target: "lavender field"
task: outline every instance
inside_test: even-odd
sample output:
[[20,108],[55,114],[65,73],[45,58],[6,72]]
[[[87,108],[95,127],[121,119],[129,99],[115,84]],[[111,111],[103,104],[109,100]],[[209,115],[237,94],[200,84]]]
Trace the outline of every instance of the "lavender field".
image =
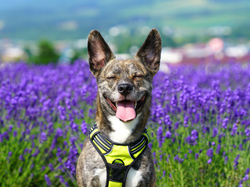
[[[157,174],[157,186],[226,186],[250,186],[250,64],[236,64],[202,66],[196,67],[188,66],[172,67],[170,75],[159,72],[154,79],[154,86],[150,120],[147,125],[150,141],[149,145],[152,150]],[[75,176],[76,162],[90,127],[94,124],[95,108],[95,101],[97,86],[94,78],[91,74],[87,63],[80,60],[71,65],[58,65],[36,66],[20,63],[0,68],[0,187],[47,186],[77,186]]]

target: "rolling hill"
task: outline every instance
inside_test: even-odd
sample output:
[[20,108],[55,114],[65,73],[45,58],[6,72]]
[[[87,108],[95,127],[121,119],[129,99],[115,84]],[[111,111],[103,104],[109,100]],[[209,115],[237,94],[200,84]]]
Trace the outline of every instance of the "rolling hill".
[[121,1],[113,0],[70,0],[45,0],[41,1],[27,0],[14,0],[10,1],[4,0],[0,0],[0,38],[7,38],[25,40],[37,40],[41,38],[46,38],[54,40],[60,40],[64,39],[68,40],[86,37],[90,30],[97,29],[107,33],[110,27],[118,25],[122,25],[128,28],[131,33],[136,32],[138,28],[145,26],[158,28],[161,30],[165,27],[171,28],[183,34],[197,34],[205,32],[209,27],[218,26],[228,26],[234,28],[245,26],[249,26],[250,8],[250,1],[246,0],[240,0],[236,1],[230,0],[146,0],[140,0],[136,1],[132,0]]

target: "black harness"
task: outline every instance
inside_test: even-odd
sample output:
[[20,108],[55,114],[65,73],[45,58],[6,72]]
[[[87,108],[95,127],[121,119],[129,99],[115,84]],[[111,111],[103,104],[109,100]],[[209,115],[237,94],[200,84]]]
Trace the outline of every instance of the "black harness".
[[89,137],[92,144],[100,155],[105,163],[107,175],[106,183],[106,187],[125,187],[127,175],[130,169],[136,162],[140,157],[146,149],[148,145],[148,136],[145,130],[140,139],[130,144],[119,144],[112,141],[105,136],[101,134],[96,125],[91,128]]

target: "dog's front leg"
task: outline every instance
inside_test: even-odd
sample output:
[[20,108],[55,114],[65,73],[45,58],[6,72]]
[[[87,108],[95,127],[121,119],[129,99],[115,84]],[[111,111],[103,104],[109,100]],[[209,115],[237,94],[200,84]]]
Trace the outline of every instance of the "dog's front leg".
[[89,187],[101,187],[100,180],[99,181],[99,176],[95,176],[88,182],[90,183],[86,186]]
[[155,184],[150,183],[150,182],[145,180],[141,180],[137,185],[136,187],[155,187]]

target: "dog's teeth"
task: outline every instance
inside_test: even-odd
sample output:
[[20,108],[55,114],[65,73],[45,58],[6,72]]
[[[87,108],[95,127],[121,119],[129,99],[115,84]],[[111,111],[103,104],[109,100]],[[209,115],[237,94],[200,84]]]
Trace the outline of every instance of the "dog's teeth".
[[134,110],[135,108],[136,110],[137,102],[135,102],[134,106]]

